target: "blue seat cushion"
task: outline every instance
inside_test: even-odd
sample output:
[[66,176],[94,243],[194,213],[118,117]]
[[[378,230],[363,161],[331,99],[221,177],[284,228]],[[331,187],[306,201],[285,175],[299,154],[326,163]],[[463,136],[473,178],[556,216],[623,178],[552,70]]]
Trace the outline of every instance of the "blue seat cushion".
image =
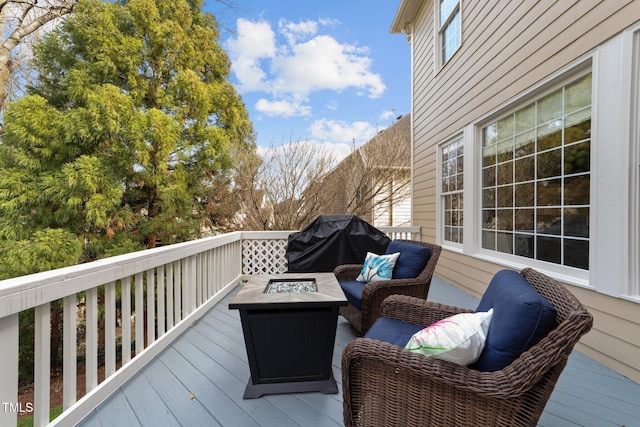
[[370,338],[390,343],[404,348],[414,334],[423,329],[422,326],[417,325],[390,318],[380,317],[374,323],[369,330],[365,333],[364,338]]
[[473,369],[490,372],[503,369],[531,347],[536,344],[556,326],[556,311],[553,305],[538,293],[518,272],[510,270],[501,270],[494,276],[482,298],[476,311],[485,312],[492,308],[494,309],[484,349],[476,363],[469,367]]
[[367,283],[355,280],[346,280],[344,281],[339,281],[339,285],[340,285],[349,303],[356,307],[357,309],[361,310],[362,295],[364,287]]
[[430,248],[424,246],[408,242],[392,240],[387,247],[386,254],[400,253],[392,273],[392,279],[398,279],[415,278],[422,272],[431,254]]

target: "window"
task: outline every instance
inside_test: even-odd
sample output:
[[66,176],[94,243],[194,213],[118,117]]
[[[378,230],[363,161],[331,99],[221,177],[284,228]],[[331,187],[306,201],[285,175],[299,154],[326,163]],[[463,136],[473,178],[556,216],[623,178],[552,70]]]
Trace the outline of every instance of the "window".
[[439,35],[441,54],[440,52],[441,61],[441,65],[445,65],[461,45],[461,15],[460,0],[439,0]]
[[463,244],[463,192],[464,188],[463,171],[464,164],[463,159],[463,138],[461,137],[442,146],[440,153],[441,175],[441,202],[443,219],[442,222],[444,228],[442,236],[445,241],[459,244]]
[[592,76],[588,74],[568,84],[482,128],[482,249],[520,256],[585,270],[589,270],[589,224],[590,212],[591,96]]

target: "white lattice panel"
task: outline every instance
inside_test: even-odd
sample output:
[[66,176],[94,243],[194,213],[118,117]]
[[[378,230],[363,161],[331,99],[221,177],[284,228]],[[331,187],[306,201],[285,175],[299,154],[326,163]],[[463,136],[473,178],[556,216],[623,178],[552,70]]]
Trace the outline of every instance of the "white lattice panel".
[[287,244],[287,239],[252,239],[250,240],[243,240],[242,247],[243,274],[275,274],[284,273],[287,269],[287,261],[285,255]]

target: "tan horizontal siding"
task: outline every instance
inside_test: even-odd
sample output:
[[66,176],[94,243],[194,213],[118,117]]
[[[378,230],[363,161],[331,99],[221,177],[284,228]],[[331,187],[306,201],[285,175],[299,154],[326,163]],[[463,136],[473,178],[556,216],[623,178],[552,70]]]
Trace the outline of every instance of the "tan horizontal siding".
[[[412,41],[413,47],[414,183],[413,216],[415,225],[422,226],[422,239],[434,241],[436,233],[436,165],[437,145],[464,128],[498,109],[570,63],[587,54],[604,42],[640,20],[640,0],[571,0],[503,1],[462,1],[462,46],[444,68],[435,67],[434,10],[432,1],[425,1],[415,20]],[[634,380],[640,382],[640,314],[638,304],[585,289],[567,285],[595,316],[594,328],[581,342],[579,350]],[[444,250],[435,274],[477,296],[482,294],[494,273],[504,267],[455,252]]]

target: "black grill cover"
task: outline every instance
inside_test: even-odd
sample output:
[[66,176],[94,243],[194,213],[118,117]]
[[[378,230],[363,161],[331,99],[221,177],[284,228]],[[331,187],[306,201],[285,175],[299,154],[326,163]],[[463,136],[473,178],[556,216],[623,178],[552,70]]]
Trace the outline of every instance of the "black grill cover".
[[286,254],[289,272],[332,272],[336,266],[343,264],[363,264],[367,251],[383,255],[390,241],[384,233],[355,215],[321,215],[303,230],[289,235]]

